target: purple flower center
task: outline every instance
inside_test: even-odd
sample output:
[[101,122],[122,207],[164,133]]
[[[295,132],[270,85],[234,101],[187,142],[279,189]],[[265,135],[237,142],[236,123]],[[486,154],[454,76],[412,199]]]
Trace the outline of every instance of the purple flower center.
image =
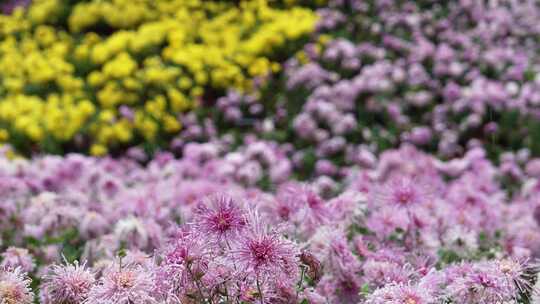
[[412,203],[412,202],[414,198],[414,194],[412,190],[410,189],[403,189],[396,191],[395,196],[395,198],[396,202],[402,205],[406,205]]
[[494,287],[495,285],[493,281],[488,277],[484,274],[478,274],[475,281],[483,287],[487,288]]
[[314,194],[308,194],[307,201],[308,204],[310,208],[318,208],[322,203],[322,201]]
[[256,267],[258,267],[269,262],[273,255],[274,248],[269,240],[264,239],[262,240],[255,240],[249,243],[249,247],[251,254],[255,261]]
[[225,210],[218,212],[212,219],[212,221],[215,227],[218,231],[222,233],[227,231],[231,229],[233,217],[231,213]]
[[285,205],[282,205],[278,207],[277,212],[280,218],[284,220],[288,220],[291,211],[289,207]]

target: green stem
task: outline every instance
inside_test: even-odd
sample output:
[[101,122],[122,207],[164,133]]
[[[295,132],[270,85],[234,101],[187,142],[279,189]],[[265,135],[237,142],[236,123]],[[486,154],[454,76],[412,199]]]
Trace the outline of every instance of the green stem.
[[[188,264],[187,267],[188,271],[190,275],[194,280],[200,296],[203,303],[206,303],[206,299],[202,290],[202,288],[198,279],[195,278],[191,269],[190,264]],[[208,302],[211,304],[213,304],[212,300],[209,297]]]
[[299,292],[302,287],[303,282],[305,274],[305,269],[307,269],[303,266],[301,266],[301,275],[296,292],[296,299],[298,302],[298,298]]
[[259,293],[260,301],[261,304],[264,304],[263,299],[263,295],[260,284],[259,279],[259,275],[257,274],[256,282],[258,293]]

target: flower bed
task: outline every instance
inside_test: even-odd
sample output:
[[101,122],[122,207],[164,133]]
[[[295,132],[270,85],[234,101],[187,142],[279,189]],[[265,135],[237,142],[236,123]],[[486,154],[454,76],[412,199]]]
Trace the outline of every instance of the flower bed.
[[[462,155],[467,148],[483,145],[492,159],[497,160],[501,153],[526,149],[537,156],[540,152],[539,139],[540,74],[537,37],[540,32],[535,20],[540,16],[540,7],[533,1],[495,3],[462,1],[436,4],[430,1],[331,1],[328,7],[317,10],[321,19],[310,43],[287,61],[281,74],[262,85],[256,93],[244,94],[232,90],[200,117],[213,113],[215,130],[229,135],[234,128],[242,134],[255,129],[256,136],[294,145],[298,160],[310,163],[319,161],[345,167],[367,161],[365,157],[408,142],[443,157]],[[201,123],[192,133],[205,126]],[[311,168],[300,167],[304,173]]]
[[0,61],[0,140],[10,142],[23,152],[40,151],[56,153],[82,151],[97,155],[105,155],[110,147],[113,152],[127,146],[143,142],[151,148],[161,145],[182,128],[177,118],[178,114],[193,109],[201,98],[208,99],[221,94],[224,89],[234,87],[241,90],[250,90],[252,79],[279,70],[279,59],[295,48],[314,28],[317,17],[311,10],[298,6],[273,7],[264,1],[251,2],[237,5],[231,2],[207,1],[169,1],[165,2],[143,1],[91,1],[72,4],[68,1],[54,0],[32,1],[27,10],[17,10],[11,15],[0,15],[1,30]]
[[0,159],[1,185],[3,196],[0,219],[3,244],[1,285],[0,296],[21,303],[32,303],[29,278],[42,303],[155,303],[181,303],[185,298],[200,303],[302,303],[388,303],[389,299],[398,303],[480,303],[533,297],[535,263],[528,263],[540,251],[540,233],[538,227],[538,169],[535,161],[513,164],[519,174],[512,180],[506,180],[508,164],[498,167],[486,159],[485,151],[478,148],[470,151],[462,158],[442,162],[409,146],[383,153],[373,169],[353,170],[339,190],[320,184],[301,184],[283,180],[272,193],[241,185],[233,170],[215,170],[232,166],[230,158],[218,156],[208,148],[192,148],[190,156],[177,161],[168,154],[161,154],[145,168],[128,159],[113,160],[71,155],[65,157],[49,156],[26,160]]

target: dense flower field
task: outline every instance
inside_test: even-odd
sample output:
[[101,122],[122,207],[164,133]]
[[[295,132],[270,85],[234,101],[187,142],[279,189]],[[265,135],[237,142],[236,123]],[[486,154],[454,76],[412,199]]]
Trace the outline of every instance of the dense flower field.
[[59,0],[43,0],[33,2],[27,11],[17,11],[12,15],[1,16],[0,72],[2,101],[0,105],[0,139],[9,140],[26,152],[33,143],[43,151],[58,153],[71,150],[88,151],[96,156],[106,154],[108,148],[116,148],[134,143],[160,141],[182,128],[175,115],[195,107],[199,98],[216,94],[227,88],[236,88],[245,91],[252,87],[252,79],[280,69],[275,59],[299,42],[314,28],[317,17],[311,10],[298,6],[272,7],[265,1],[246,2],[238,5],[229,2],[185,1],[105,1],[85,1],[74,4]]
[[540,16],[540,10],[536,1],[505,2],[499,5],[492,1],[451,1],[438,5],[430,1],[375,1],[377,5],[359,1],[346,5],[336,1],[332,7],[319,10],[321,18],[315,38],[303,50],[285,63],[283,75],[262,86],[259,92],[247,95],[232,91],[215,104],[220,110],[217,130],[227,130],[232,126],[241,126],[247,122],[258,129],[258,136],[294,144],[298,159],[307,157],[347,165],[365,161],[357,158],[366,150],[373,153],[405,143],[411,143],[446,158],[462,154],[468,147],[484,145],[493,159],[508,150],[528,149],[536,155],[540,154],[540,126],[538,122],[540,101],[539,48],[540,27],[536,21]]
[[174,0],[9,0],[1,4],[0,24],[0,164],[0,304],[458,304],[540,304],[540,2],[533,0],[432,1],[370,0],[273,0],[231,1]]
[[241,185],[236,179],[227,156],[221,157],[211,153],[212,149],[193,146],[184,159],[175,159],[168,153],[160,154],[144,168],[129,158],[114,160],[71,155],[64,157],[48,156],[16,161],[1,158],[3,203],[1,217],[4,252],[1,265],[9,269],[2,278],[0,297],[27,297],[19,303],[32,303],[28,276],[32,277],[42,303],[110,303],[302,303],[448,303],[503,303],[537,295],[530,290],[534,282],[535,263],[531,263],[540,248],[538,205],[540,190],[538,160],[524,167],[519,162],[511,163],[517,175],[514,181],[500,182],[510,164],[496,166],[486,159],[485,151],[479,148],[472,149],[461,158],[441,161],[410,146],[384,152],[372,168],[351,172],[339,190],[315,183],[307,184],[283,180],[273,194]]

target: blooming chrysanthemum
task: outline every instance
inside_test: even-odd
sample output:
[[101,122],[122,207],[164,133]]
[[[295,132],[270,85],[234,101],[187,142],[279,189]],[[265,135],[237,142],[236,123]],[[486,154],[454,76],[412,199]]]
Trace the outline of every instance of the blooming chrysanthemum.
[[483,304],[492,303],[501,303],[507,301],[516,301],[520,291],[526,292],[526,289],[520,290],[520,288],[526,287],[521,266],[514,261],[506,260],[499,261],[495,260],[472,264],[467,272],[458,277],[447,287],[448,295],[450,298],[459,303]]
[[34,296],[30,287],[30,280],[26,276],[21,270],[20,268],[16,268],[12,270],[0,270],[0,303],[5,304],[29,304],[33,303]]
[[360,270],[360,264],[352,252],[348,245],[345,233],[336,227],[326,226],[318,229],[317,233],[309,240],[310,247],[313,252],[321,262],[326,272],[336,275],[340,275],[346,273],[353,273]]
[[538,272],[538,265],[537,265],[526,260],[522,260],[522,261],[510,258],[506,258],[502,259],[484,262],[485,266],[483,267],[492,267],[497,273],[498,271],[500,277],[504,278],[509,287],[509,290],[514,290],[514,297],[521,293],[523,296],[540,295],[539,291],[536,286],[532,286],[532,282],[534,281],[534,277]]
[[150,256],[142,251],[136,249],[134,250],[130,250],[126,251],[126,255],[125,256],[122,260],[122,264],[124,265],[135,266],[142,266],[148,268],[152,267],[153,262]]
[[332,219],[332,213],[329,208],[324,199],[319,196],[312,188],[306,185],[298,184],[292,184],[285,187],[283,195],[280,196],[284,201],[297,209],[294,220],[298,226],[300,225],[304,233],[308,236],[312,234],[319,226],[326,224]]
[[110,268],[106,269],[98,284],[91,288],[87,300],[83,303],[92,304],[104,303],[127,304],[144,304],[157,303],[151,293],[154,287],[152,274],[141,267],[126,267],[120,268],[118,264],[113,264]]
[[204,283],[205,289],[213,289],[213,277],[209,270],[219,258],[210,250],[216,247],[210,246],[204,236],[193,231],[194,226],[184,226],[173,236],[173,240],[170,248],[166,251],[163,262],[156,271],[156,291],[160,296],[165,297],[175,296],[181,298],[187,295],[199,297],[205,297],[201,295],[200,286]]
[[1,256],[3,261],[0,263],[0,267],[5,268],[10,268],[14,269],[15,268],[20,267],[22,271],[26,272],[30,272],[34,270],[35,266],[34,260],[32,256],[27,249],[23,248],[13,247],[9,247]]
[[323,296],[324,295],[330,299],[329,303],[348,303],[346,304],[358,303],[360,299],[360,293],[362,285],[361,278],[353,272],[346,273],[335,275],[327,275],[323,277],[318,285],[318,288]]
[[509,258],[504,259],[493,261],[493,262],[498,269],[502,274],[502,275],[510,284],[514,284],[516,288],[519,292],[524,292],[536,294],[539,292],[531,286],[532,278],[532,274],[538,272],[538,265],[528,264],[528,261],[520,261]]
[[120,242],[124,242],[128,248],[151,249],[158,247],[161,242],[162,234],[161,227],[152,219],[143,219],[139,217],[129,216],[122,219],[117,222],[114,228],[114,235]]
[[397,263],[390,261],[379,261],[370,259],[365,262],[363,266],[364,278],[368,280],[372,285],[379,286],[390,283],[403,283],[408,281],[410,276],[410,270]]
[[248,274],[252,274],[257,277],[268,276],[275,277],[279,275],[290,280],[296,277],[299,265],[297,258],[298,251],[292,242],[286,240],[274,230],[270,230],[261,220],[260,215],[256,212],[251,212],[248,221],[249,227],[242,235],[238,242],[234,257],[240,266],[240,270],[244,271]]
[[165,263],[174,266],[185,266],[189,264],[208,259],[210,256],[211,252],[207,242],[201,237],[189,228],[184,226],[175,233],[171,247],[167,252],[165,256]]
[[286,194],[284,198],[283,191],[277,193],[278,194],[275,200],[271,200],[266,207],[271,212],[272,216],[276,223],[290,221],[293,217],[296,212],[298,212],[299,207],[297,203],[288,199]]
[[401,284],[390,284],[374,291],[367,299],[366,304],[431,304],[436,303],[436,299],[433,297],[425,290],[416,286]]
[[390,236],[393,233],[399,228],[405,231],[409,225],[410,221],[406,211],[400,208],[390,207],[384,207],[379,210],[374,211],[368,219],[366,224],[368,228],[378,236],[378,237],[383,238]]
[[231,197],[223,195],[210,197],[209,199],[205,200],[198,206],[194,221],[196,226],[199,230],[203,234],[215,237],[220,241],[222,240],[229,241],[233,238],[245,227],[244,212],[235,202]]
[[382,186],[375,190],[374,203],[380,206],[392,206],[409,209],[425,202],[429,197],[429,191],[427,191],[427,186],[418,179],[405,177],[396,177],[392,178]]
[[81,304],[86,298],[95,281],[93,273],[86,269],[84,264],[80,266],[77,261],[73,264],[63,265],[56,265],[52,266],[49,273],[43,277],[43,281],[41,285],[40,293],[40,297],[43,304]]
[[111,225],[107,219],[104,215],[94,211],[89,211],[84,214],[81,220],[78,228],[80,233],[82,237],[87,238],[93,238],[104,234],[110,229]]

